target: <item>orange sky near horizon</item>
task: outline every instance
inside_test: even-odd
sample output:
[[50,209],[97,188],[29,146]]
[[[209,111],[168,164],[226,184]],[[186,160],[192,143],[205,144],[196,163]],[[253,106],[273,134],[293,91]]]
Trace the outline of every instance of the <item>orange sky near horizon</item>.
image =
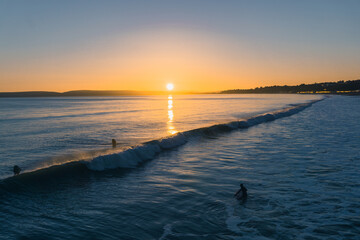
[[[74,52],[53,56],[49,54],[25,60],[22,66],[15,66],[20,71],[3,69],[0,75],[2,79],[8,80],[0,86],[0,91],[56,91],[61,92],[73,90],[120,90],[161,91],[166,90],[166,84],[170,82],[176,85],[175,91],[193,91],[198,92],[217,91],[229,89],[242,89],[273,85],[296,85],[302,83],[308,83],[329,81],[348,80],[356,77],[358,67],[356,63],[347,62],[347,68],[343,70],[336,66],[330,61],[322,60],[317,55],[307,56],[306,54],[293,56],[289,54],[285,57],[276,52],[259,50],[249,44],[243,45],[239,42],[206,33],[184,31],[180,32],[165,30],[160,32],[152,31],[138,32],[130,34],[126,38],[116,39],[106,39],[80,47]],[[313,66],[314,61],[319,63]],[[311,57],[312,61],[306,62]]]
[[[141,13],[127,15],[126,8],[142,11],[146,8],[142,5],[130,2],[106,4],[91,3],[85,11],[83,3],[45,3],[48,12],[35,13],[24,0],[21,15],[13,13],[19,7],[11,9],[11,1],[3,19],[7,19],[0,32],[4,38],[0,45],[0,92],[25,91],[53,91],[62,92],[74,90],[117,90],[166,91],[166,84],[170,82],[175,85],[175,91],[205,92],[233,89],[244,89],[275,85],[292,85],[355,79],[359,79],[360,50],[357,39],[360,35],[351,24],[357,16],[349,14],[353,8],[338,3],[327,6],[308,2],[290,4],[285,1],[278,6],[265,2],[243,4],[234,0],[233,5],[215,4],[206,6],[199,3],[181,5],[184,12],[178,11],[177,2],[152,4],[148,6],[153,13],[148,15]],[[300,6],[308,14],[307,18],[296,12]],[[62,11],[67,14],[69,21],[61,14],[52,18],[56,11]],[[323,17],[320,13],[325,6],[328,10]],[[108,13],[113,8],[124,13]],[[200,4],[201,8],[194,8],[195,4]],[[77,10],[73,12],[66,12],[73,8]],[[218,8],[222,8],[225,13],[219,12]],[[32,25],[26,25],[29,18]],[[243,11],[242,15],[237,15],[238,11]],[[42,19],[50,19],[48,23]],[[294,19],[288,20],[290,15]]]

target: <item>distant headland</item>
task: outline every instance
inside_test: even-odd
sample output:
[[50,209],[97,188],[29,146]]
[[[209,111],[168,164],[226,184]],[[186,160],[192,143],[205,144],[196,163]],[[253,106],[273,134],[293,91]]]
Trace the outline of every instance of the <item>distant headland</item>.
[[360,79],[355,80],[332,82],[328,82],[309,84],[304,84],[293,86],[289,86],[285,85],[283,86],[273,86],[259,87],[251,89],[237,89],[221,91],[220,94],[237,94],[260,93],[300,93],[323,94],[360,94]]
[[[270,94],[274,94],[278,93],[285,94],[291,94],[295,93],[306,94],[347,94],[360,95],[360,79],[355,80],[332,82],[328,82],[309,84],[304,84],[293,86],[276,86],[278,85],[273,86],[259,87],[251,89],[235,89],[218,92],[207,92],[207,94],[253,94],[251,93],[259,94],[263,93]],[[61,92],[41,91],[11,92],[0,92],[0,98],[9,97],[82,97],[105,96],[130,96],[153,95],[168,95],[170,92],[160,91],[141,91],[121,90],[117,91],[109,90],[110,91],[102,90],[78,90],[74,91]],[[174,94],[204,94],[197,92],[174,92]]]
[[151,95],[160,95],[165,94],[165,92],[157,91],[142,91],[120,90],[116,91],[110,90],[76,90],[74,91],[61,92],[41,91],[37,91],[15,92],[0,92],[0,97],[80,97],[103,96],[130,96]]

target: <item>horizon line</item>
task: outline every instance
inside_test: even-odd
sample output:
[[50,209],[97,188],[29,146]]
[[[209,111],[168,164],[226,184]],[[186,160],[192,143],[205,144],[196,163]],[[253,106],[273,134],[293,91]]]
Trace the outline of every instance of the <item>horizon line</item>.
[[353,80],[341,80],[329,82],[316,82],[308,84],[300,83],[302,84],[294,85],[280,85],[262,86],[251,88],[244,89],[240,88],[235,88],[222,90],[212,91],[176,91],[170,90],[172,91],[164,90],[70,90],[62,92],[60,91],[35,90],[23,91],[1,91],[0,93],[2,94],[27,93],[43,93],[60,94],[64,94],[77,92],[79,93],[94,92],[98,92],[98,93],[102,92],[106,93],[115,92],[132,93],[132,95],[136,95],[141,93],[147,95],[167,95],[172,93],[173,94],[215,94],[227,91],[238,90],[252,90],[260,88],[277,87],[292,87],[304,85],[310,85],[330,83],[335,83],[351,81],[359,81],[360,79],[357,79]]

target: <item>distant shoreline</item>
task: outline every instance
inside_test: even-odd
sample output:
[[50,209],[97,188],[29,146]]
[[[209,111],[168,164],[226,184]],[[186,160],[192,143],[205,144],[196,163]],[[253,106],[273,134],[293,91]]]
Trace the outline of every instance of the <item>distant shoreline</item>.
[[328,82],[309,84],[304,84],[293,86],[286,86],[288,85],[280,86],[272,86],[260,87],[252,89],[239,89],[227,90],[219,93],[226,94],[241,94],[239,93],[246,94],[255,93],[259,94],[264,93],[273,93],[296,94],[294,93],[303,94],[340,94],[344,95],[353,94],[358,95],[360,92],[360,79],[355,80],[332,82]]
[[[54,94],[34,94],[31,92],[12,92],[10,93],[0,93],[0,98],[50,98],[71,97],[130,97],[149,96],[153,96],[170,95],[168,94],[135,94],[109,95],[103,95],[99,94],[87,95],[76,95]],[[222,95],[231,94],[235,95],[235,94],[239,95],[246,94],[269,94],[267,95],[276,94],[300,94],[304,95],[309,94],[314,94],[339,95],[356,96],[360,96],[360,92],[348,92],[346,93],[187,93],[182,94],[176,93],[172,95],[177,95],[175,94],[183,95],[198,95],[213,94]]]
[[16,92],[0,92],[0,98],[13,97],[105,97],[126,96],[133,96],[156,95],[168,95],[170,92],[150,91],[132,91],[124,90],[116,91],[108,90],[110,91],[104,90],[80,90],[76,91],[70,91],[61,93],[59,92],[38,91]]
[[269,86],[250,89],[235,89],[216,92],[178,92],[156,91],[142,91],[120,90],[116,91],[112,90],[80,90],[63,92],[39,91],[11,92],[0,92],[0,98],[21,97],[104,97],[127,96],[161,95],[178,94],[329,94],[352,95],[360,95],[360,80],[351,80],[347,81],[328,82],[309,84],[304,84],[293,86]]

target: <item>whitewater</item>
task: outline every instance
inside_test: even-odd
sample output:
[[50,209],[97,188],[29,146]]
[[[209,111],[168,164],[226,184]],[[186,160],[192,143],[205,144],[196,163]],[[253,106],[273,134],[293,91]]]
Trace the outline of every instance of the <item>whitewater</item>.
[[[3,98],[0,102],[0,130],[2,134],[0,141],[0,178],[5,178],[11,176],[12,165],[20,165],[24,172],[28,172],[76,161],[93,162],[86,165],[95,170],[95,164],[101,162],[101,156],[107,156],[106,159],[117,156],[111,153],[123,152],[122,155],[127,155],[133,152],[126,149],[151,141],[161,139],[160,148],[172,148],[171,144],[181,145],[184,140],[182,133],[197,129],[237,121],[287,108],[294,104],[301,104],[322,97],[307,95],[215,95],[159,96],[117,97],[102,97],[88,98],[84,97],[70,98]],[[120,163],[122,167],[134,167],[139,160],[122,163],[109,160],[107,166],[98,166],[98,170],[116,167],[115,165]],[[154,144],[146,144],[138,148],[148,151],[149,157],[153,159],[154,151],[158,152],[158,140]],[[111,139],[117,139],[117,149],[111,149]],[[146,158],[143,153],[141,158]]]
[[[360,102],[358,97],[306,95],[190,95],[186,96],[156,96],[101,98],[86,98],[2,99],[0,103],[1,114],[0,211],[0,238],[7,239],[249,239],[330,239],[352,239],[360,233],[359,204],[359,167],[358,142],[360,131],[357,119],[360,113]],[[249,188],[249,196],[246,202],[239,202],[231,197],[242,182]],[[11,169],[14,164],[20,165],[24,171],[20,176],[11,177]],[[111,138],[117,139],[117,147],[111,148]]]

